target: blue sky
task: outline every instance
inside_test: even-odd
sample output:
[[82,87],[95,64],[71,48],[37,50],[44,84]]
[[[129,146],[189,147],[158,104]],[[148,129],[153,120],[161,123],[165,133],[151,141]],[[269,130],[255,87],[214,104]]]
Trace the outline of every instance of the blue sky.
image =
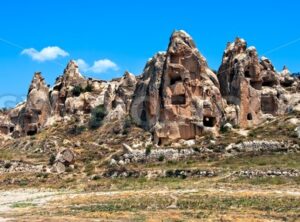
[[[170,0],[128,0],[124,1],[120,0],[99,1],[93,0],[50,0],[39,1],[29,0],[2,0],[0,8],[0,96],[17,95],[15,96],[26,95],[34,71],[41,71],[49,84],[53,84],[56,77],[63,72],[64,67],[70,59],[81,59],[90,65],[85,70],[89,76],[107,80],[122,75],[126,69],[135,74],[140,74],[148,58],[153,56],[156,52],[166,50],[171,32],[176,29],[184,29],[193,37],[199,49],[207,59],[211,68],[216,69],[220,66],[223,51],[228,41],[233,41],[236,36],[242,37],[248,41],[248,45],[254,45],[261,56],[265,55],[270,58],[279,71],[285,63],[294,72],[300,71],[300,20],[299,15],[300,5],[299,1],[254,0],[250,1],[216,0],[207,1],[193,0],[188,1]],[[61,53],[56,59],[43,57],[37,52],[45,48],[57,46],[66,54]],[[106,69],[97,68],[92,65],[96,61],[100,61],[100,65],[106,65]],[[36,60],[27,55],[35,55]],[[27,53],[20,53],[27,48]]]

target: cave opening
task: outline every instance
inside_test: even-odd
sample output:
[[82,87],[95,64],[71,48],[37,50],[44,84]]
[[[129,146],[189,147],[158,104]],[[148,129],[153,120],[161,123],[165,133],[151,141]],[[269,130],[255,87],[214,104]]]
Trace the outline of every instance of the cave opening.
[[32,136],[36,134],[37,134],[37,129],[32,129],[27,131],[27,136]]
[[253,120],[252,114],[250,113],[248,113],[247,116],[247,120],[251,121],[252,120]]
[[11,134],[14,130],[14,127],[10,127],[9,130]]
[[180,57],[178,55],[172,54],[170,56],[170,62],[174,64],[178,64],[180,61]]
[[173,85],[178,82],[181,82],[182,80],[181,76],[178,74],[176,75],[172,75],[170,78],[170,85]]
[[186,103],[186,99],[185,94],[181,94],[179,95],[173,95],[171,98],[171,103],[174,105],[182,105]]
[[245,77],[247,78],[251,78],[250,72],[251,71],[247,70],[245,72]]
[[273,87],[275,85],[275,81],[263,81],[262,84],[262,86],[271,87]]
[[255,89],[260,90],[261,90],[262,85],[261,81],[250,81],[250,86]]
[[214,117],[208,116],[204,116],[203,119],[203,125],[206,127],[214,127],[216,123],[216,118]]
[[278,108],[276,104],[275,98],[272,96],[271,96],[266,95],[261,97],[261,109],[263,113],[273,114],[276,113]]

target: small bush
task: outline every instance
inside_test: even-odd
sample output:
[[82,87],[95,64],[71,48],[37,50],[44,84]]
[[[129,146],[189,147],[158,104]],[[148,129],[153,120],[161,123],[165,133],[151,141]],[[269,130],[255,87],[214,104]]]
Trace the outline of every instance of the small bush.
[[53,165],[55,162],[56,156],[53,154],[51,154],[49,160],[49,165]]
[[8,163],[5,163],[4,167],[5,169],[9,169],[12,165],[9,161]]
[[89,84],[85,87],[84,92],[92,92],[93,90],[93,86]]
[[67,132],[70,134],[75,135],[79,135],[86,130],[86,127],[84,126],[79,126],[75,125]]
[[72,95],[76,97],[80,96],[80,94],[84,91],[81,86],[75,86],[72,90]]
[[152,147],[153,146],[149,145],[146,147],[145,154],[147,156],[149,156],[151,153]]
[[92,129],[96,129],[100,127],[102,123],[103,120],[107,114],[105,107],[102,105],[100,105],[96,107],[92,110],[91,117],[91,118],[89,122],[89,127]]
[[158,159],[158,161],[163,162],[165,158],[165,156],[164,155],[160,155]]

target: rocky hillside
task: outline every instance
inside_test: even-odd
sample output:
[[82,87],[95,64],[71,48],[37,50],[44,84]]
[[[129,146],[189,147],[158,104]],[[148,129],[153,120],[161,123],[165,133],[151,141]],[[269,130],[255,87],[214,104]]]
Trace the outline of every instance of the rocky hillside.
[[245,40],[238,38],[233,42],[227,44],[218,73],[214,73],[209,67],[206,60],[197,48],[192,38],[185,31],[175,31],[172,35],[166,52],[160,52],[148,61],[142,74],[138,77],[126,71],[122,78],[115,79],[109,82],[83,77],[74,61],[70,61],[64,71],[63,75],[59,76],[51,89],[45,82],[41,73],[35,73],[25,102],[10,110],[1,113],[0,120],[0,129],[2,140],[14,140],[21,137],[32,136],[42,132],[48,127],[66,123],[75,118],[78,124],[91,128],[98,128],[108,123],[115,123],[123,126],[126,121],[132,122],[147,132],[151,132],[151,141],[158,146],[167,145],[185,140],[193,140],[205,135],[218,136],[224,127],[238,127],[242,129],[253,127],[265,122],[300,109],[300,80],[292,75],[285,66],[282,72],[277,72],[272,64],[271,60],[265,57],[259,58],[255,47],[248,47]]
[[27,100],[12,109],[0,111],[0,218],[9,221],[94,221],[100,218],[107,221],[295,221],[299,219],[300,195],[300,80],[285,67],[278,73],[269,58],[259,58],[255,47],[248,47],[246,41],[240,38],[226,45],[219,71],[211,71],[206,60],[197,48],[192,38],[185,31],[177,31],[172,34],[166,52],[159,52],[149,59],[141,75],[137,76],[126,71],[121,78],[105,81],[85,77],[79,72],[78,65],[71,60],[52,88],[45,82],[40,72],[35,73],[28,91]]

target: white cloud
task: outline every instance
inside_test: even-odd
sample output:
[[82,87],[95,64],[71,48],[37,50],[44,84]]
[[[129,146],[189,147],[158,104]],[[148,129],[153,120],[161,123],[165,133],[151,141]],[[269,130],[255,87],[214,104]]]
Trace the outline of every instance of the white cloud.
[[99,73],[104,73],[110,70],[117,71],[119,68],[116,63],[108,59],[104,59],[95,61],[94,62],[92,66],[90,66],[82,59],[81,59],[76,60],[76,61],[80,69],[85,72],[89,72],[96,73],[101,74]]
[[23,55],[27,55],[33,59],[34,60],[42,62],[45,61],[49,60],[53,60],[61,56],[62,57],[70,56],[69,55],[69,53],[68,53],[62,49],[56,46],[50,46],[42,49],[41,51],[37,51],[37,50],[33,48],[25,49],[20,53]]

